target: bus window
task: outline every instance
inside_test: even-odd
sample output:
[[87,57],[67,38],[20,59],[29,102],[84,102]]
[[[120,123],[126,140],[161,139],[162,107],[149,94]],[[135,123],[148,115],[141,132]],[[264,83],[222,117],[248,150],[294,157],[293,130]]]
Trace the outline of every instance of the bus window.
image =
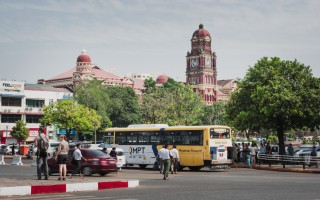
[[195,145],[202,145],[202,141],[201,137],[202,139],[201,135],[193,135],[191,136],[190,137],[190,144]]
[[123,144],[127,144],[127,140],[126,136],[117,136],[116,139],[116,144],[121,144],[119,145]]
[[190,136],[186,135],[184,136],[182,136],[181,144],[184,145],[189,145],[190,143]]
[[169,135],[166,135],[164,141],[166,142],[163,144],[173,144],[173,136]]
[[173,144],[181,144],[182,143],[181,138],[181,136],[179,135],[174,135],[173,138]]
[[128,136],[127,138],[127,142],[132,145],[133,144],[137,144],[137,136]]
[[230,130],[228,129],[215,129],[211,128],[210,131],[210,138],[226,139],[230,139]]
[[139,135],[138,138],[139,144],[149,144],[149,136],[147,136]]
[[160,142],[160,136],[158,135],[153,135],[155,136],[150,136],[150,143],[153,144],[159,144]]

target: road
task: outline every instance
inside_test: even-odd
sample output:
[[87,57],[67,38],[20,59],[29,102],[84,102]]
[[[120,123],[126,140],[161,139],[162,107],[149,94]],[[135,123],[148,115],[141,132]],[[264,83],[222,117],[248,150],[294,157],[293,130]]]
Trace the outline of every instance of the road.
[[[89,199],[116,199],[163,200],[168,200],[172,199],[176,200],[219,199],[224,199],[228,200],[232,199],[243,200],[255,199],[264,200],[276,199],[287,200],[313,200],[320,199],[319,190],[319,182],[320,178],[318,174],[310,174],[283,172],[278,172],[249,169],[231,169],[227,171],[214,172],[202,170],[198,172],[183,171],[175,175],[170,175],[169,180],[163,181],[160,173],[149,169],[142,170],[138,168],[132,168],[128,169],[124,169],[118,174],[111,174],[107,175],[106,179],[113,179],[117,178],[122,179],[140,179],[140,186],[136,188],[122,189],[115,189],[100,191],[57,194],[31,196],[8,198],[9,199]],[[0,176],[7,176],[5,170],[12,176],[24,176],[25,173],[29,173],[31,177],[35,177],[35,168],[27,166],[4,167],[0,167]]]

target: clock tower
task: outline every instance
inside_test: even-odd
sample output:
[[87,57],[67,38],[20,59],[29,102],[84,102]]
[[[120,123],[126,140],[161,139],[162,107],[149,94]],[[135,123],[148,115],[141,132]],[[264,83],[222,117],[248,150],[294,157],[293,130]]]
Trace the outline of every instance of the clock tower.
[[187,52],[186,61],[186,83],[191,85],[194,92],[199,93],[207,105],[210,105],[218,100],[217,95],[217,80],[216,61],[216,57],[215,52],[212,52],[211,47],[211,37],[209,31],[205,30],[203,24],[199,24],[199,29],[194,32],[191,39],[191,52]]

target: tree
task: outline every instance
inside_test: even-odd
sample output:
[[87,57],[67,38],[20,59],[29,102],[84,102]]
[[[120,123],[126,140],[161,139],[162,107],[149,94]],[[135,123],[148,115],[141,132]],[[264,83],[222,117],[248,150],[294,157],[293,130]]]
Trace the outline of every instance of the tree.
[[204,105],[198,94],[194,93],[189,85],[186,86],[179,83],[170,78],[169,78],[167,82],[161,87],[156,88],[152,93],[146,94],[143,97],[141,109],[144,123],[165,123],[171,125],[191,125],[200,124],[200,118],[203,105]]
[[74,98],[78,103],[83,105],[94,110],[102,117],[102,121],[100,129],[104,129],[112,126],[112,123],[109,117],[108,109],[108,105],[110,105],[110,99],[107,92],[107,88],[101,84],[103,82],[95,79],[94,80],[86,81],[81,82],[75,89]]
[[313,77],[310,68],[303,65],[296,60],[292,61],[283,61],[276,57],[269,59],[265,57],[260,60],[252,67],[248,71],[244,79],[238,82],[238,90],[231,96],[231,100],[228,105],[227,111],[229,119],[232,121],[235,128],[257,130],[264,128],[273,130],[277,132],[280,154],[285,154],[284,138],[284,134],[286,130],[301,128],[305,126],[312,128],[319,127],[320,101],[320,83],[318,78]]
[[[17,122],[16,120],[16,125],[12,128],[12,132],[11,133],[12,137],[18,140],[18,141],[25,140],[28,138],[29,134],[29,130],[26,126],[26,123],[24,121],[20,120],[18,120]],[[19,145],[20,147],[20,143],[19,141]]]
[[101,125],[101,121],[102,119],[100,115],[98,115],[96,111],[85,106],[77,103],[73,100],[62,100],[55,103],[51,104],[44,109],[44,115],[40,121],[42,125],[47,126],[55,125],[57,128],[66,130],[66,135],[69,139],[70,134],[73,129],[79,131],[88,131],[97,130]]
[[218,102],[208,106],[204,106],[203,111],[202,124],[211,125],[227,125],[225,118],[226,118],[225,107],[225,103]]
[[144,83],[144,87],[145,89],[141,92],[149,94],[155,91],[156,87],[156,81],[153,80],[153,78],[149,78],[145,80]]
[[141,123],[140,122],[140,108],[138,102],[138,98],[136,94],[132,88],[128,87],[108,87],[107,89],[107,93],[110,99],[110,101],[108,105],[107,104],[108,112],[108,113],[112,122],[113,126],[118,127],[125,127],[131,124]]

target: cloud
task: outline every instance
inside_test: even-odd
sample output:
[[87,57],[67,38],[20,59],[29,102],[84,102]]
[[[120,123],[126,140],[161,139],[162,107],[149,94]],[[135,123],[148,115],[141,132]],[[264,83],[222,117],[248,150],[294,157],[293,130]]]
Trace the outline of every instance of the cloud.
[[[261,56],[279,56],[288,59],[297,58],[311,66],[320,77],[320,70],[316,68],[319,63],[320,41],[319,37],[320,31],[319,14],[320,1],[314,0],[301,1],[297,0],[288,1],[282,0],[258,1],[254,0],[242,1],[235,0],[229,1],[218,1],[207,0],[193,1],[189,0],[163,1],[152,0],[148,1],[139,0],[135,1],[102,0],[88,1],[65,0],[25,1],[12,0],[2,2],[0,9],[0,51],[4,57],[3,62],[18,69],[24,70],[23,65],[28,65],[29,69],[27,73],[15,74],[6,69],[6,74],[19,77],[29,73],[30,80],[57,75],[48,73],[62,73],[74,65],[75,59],[82,49],[86,48],[96,64],[103,66],[116,66],[119,73],[153,71],[181,77],[184,81],[185,71],[185,60],[186,52],[190,50],[190,41],[192,34],[198,27],[199,23],[203,23],[205,28],[211,33],[213,50],[218,54],[218,77],[225,78],[242,77],[249,65],[253,65]],[[47,66],[51,71],[45,71],[36,78],[31,69],[40,69]],[[41,57],[38,62],[27,63],[29,57]],[[22,63],[14,60],[16,57],[26,61]],[[53,59],[52,55],[60,59],[46,60]]]

